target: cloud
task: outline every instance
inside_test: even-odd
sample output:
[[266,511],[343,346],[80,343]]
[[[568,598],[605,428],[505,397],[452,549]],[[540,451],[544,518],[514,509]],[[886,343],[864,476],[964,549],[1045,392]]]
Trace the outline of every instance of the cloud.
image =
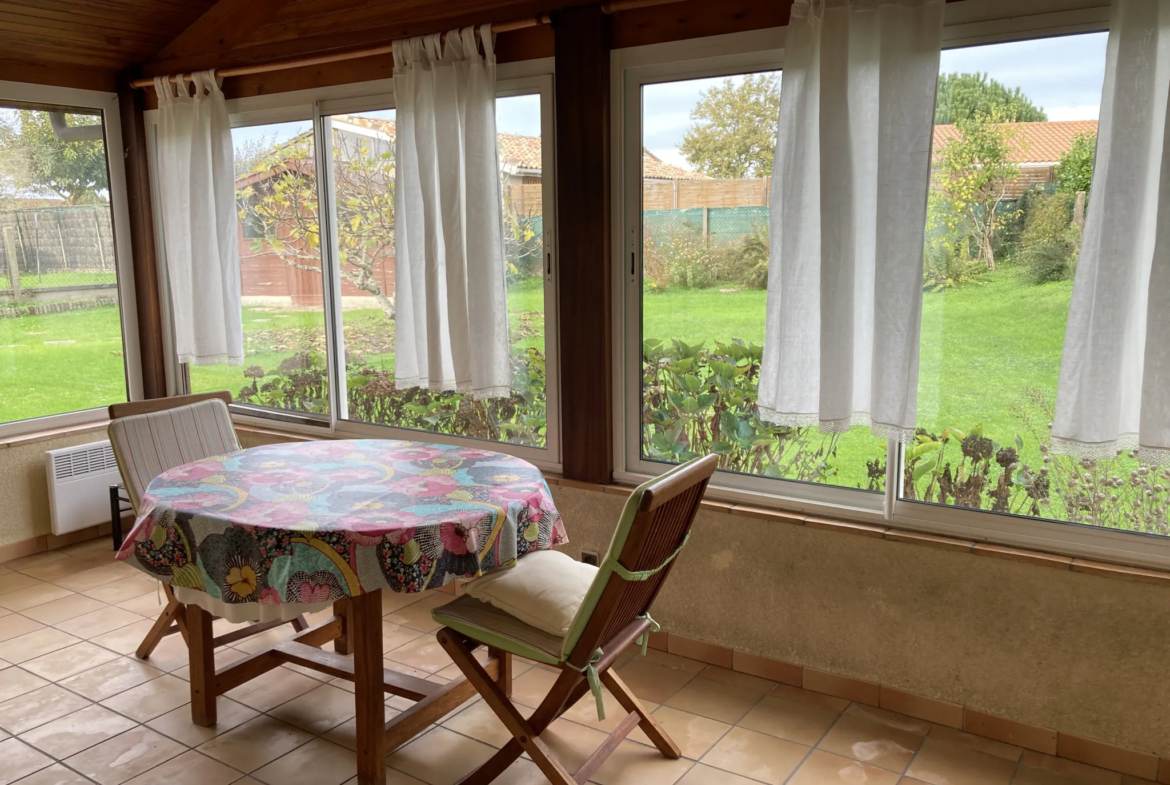
[[669,148],[649,148],[650,152],[664,162],[684,169],[690,171],[694,171],[695,167],[686,160],[677,149]]
[[941,73],[983,72],[1010,88],[1018,87],[1035,104],[1043,108],[1052,120],[1097,120],[1104,76],[1107,33],[1091,33],[945,50],[942,54],[940,68]]

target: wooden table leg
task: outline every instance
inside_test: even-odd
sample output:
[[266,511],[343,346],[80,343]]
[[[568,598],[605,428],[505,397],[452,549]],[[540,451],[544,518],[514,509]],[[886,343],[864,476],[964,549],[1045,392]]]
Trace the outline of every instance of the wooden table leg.
[[358,785],[385,785],[386,779],[385,713],[383,681],[383,644],[381,624],[381,597],[379,591],[350,597],[347,620],[346,640],[354,656],[354,678],[356,709],[357,757]]
[[202,727],[213,727],[217,720],[216,693],[216,682],[212,625],[213,616],[194,603],[185,607],[188,636],[192,722]]
[[333,641],[334,651],[340,654],[350,654],[351,652],[349,632],[351,627],[349,614],[350,604],[349,598],[343,598],[334,602],[333,607],[334,615],[342,619],[342,631],[339,637]]

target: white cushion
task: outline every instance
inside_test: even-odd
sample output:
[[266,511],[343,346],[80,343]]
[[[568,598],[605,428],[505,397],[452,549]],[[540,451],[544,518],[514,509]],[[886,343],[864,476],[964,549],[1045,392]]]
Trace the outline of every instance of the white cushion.
[[553,635],[564,638],[598,571],[598,567],[581,563],[558,551],[547,550],[534,552],[519,558],[513,567],[498,569],[467,584],[465,590],[470,597],[486,602],[533,627]]

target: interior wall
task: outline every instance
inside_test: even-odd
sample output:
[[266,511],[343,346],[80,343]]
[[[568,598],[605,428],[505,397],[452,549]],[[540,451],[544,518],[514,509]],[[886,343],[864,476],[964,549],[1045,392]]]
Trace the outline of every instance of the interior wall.
[[[101,430],[73,434],[16,446],[0,445],[0,547],[51,533],[47,476],[45,465],[45,451],[105,440],[105,434]],[[100,502],[102,510],[108,512],[108,502],[104,497]]]
[[[1170,756],[1170,680],[1166,680],[1167,654],[1170,650],[1170,589],[1024,563],[712,512],[703,511],[652,613],[665,630],[699,640],[860,679],[1146,753]],[[571,541],[564,550],[578,559],[582,550],[604,553],[625,500],[612,494],[555,486],[551,489]]]

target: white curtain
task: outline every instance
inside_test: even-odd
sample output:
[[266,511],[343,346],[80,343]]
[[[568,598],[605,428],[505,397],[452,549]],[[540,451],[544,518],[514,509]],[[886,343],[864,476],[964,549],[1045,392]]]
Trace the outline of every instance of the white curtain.
[[396,283],[396,386],[467,392],[478,398],[509,396],[511,383],[502,223],[502,205],[495,116],[495,61],[489,24],[479,30],[484,50],[480,55],[474,27],[450,32],[444,45],[437,34],[394,42],[394,84],[396,108],[395,177]]
[[1170,455],[1170,158],[1166,149],[1168,90],[1170,86],[1170,2],[1166,0],[1113,0],[1106,68],[1091,194],[1068,319],[1052,433],[1054,450],[1091,459],[1113,457],[1118,451],[1139,448],[1145,459],[1160,461]]
[[243,363],[241,285],[231,132],[225,101],[212,70],[191,74],[192,86],[182,75],[174,85],[165,76],[153,79],[159,106],[157,141],[157,190],[159,194],[168,283],[171,295],[175,338],[179,362],[195,364]]
[[825,432],[842,432],[857,424],[869,424],[877,435],[908,441],[914,432],[918,367],[924,231],[943,12],[943,0],[830,0],[822,2],[795,1],[787,32],[770,211],[771,250],[765,338],[758,403],[763,420],[794,426],[818,425]]

